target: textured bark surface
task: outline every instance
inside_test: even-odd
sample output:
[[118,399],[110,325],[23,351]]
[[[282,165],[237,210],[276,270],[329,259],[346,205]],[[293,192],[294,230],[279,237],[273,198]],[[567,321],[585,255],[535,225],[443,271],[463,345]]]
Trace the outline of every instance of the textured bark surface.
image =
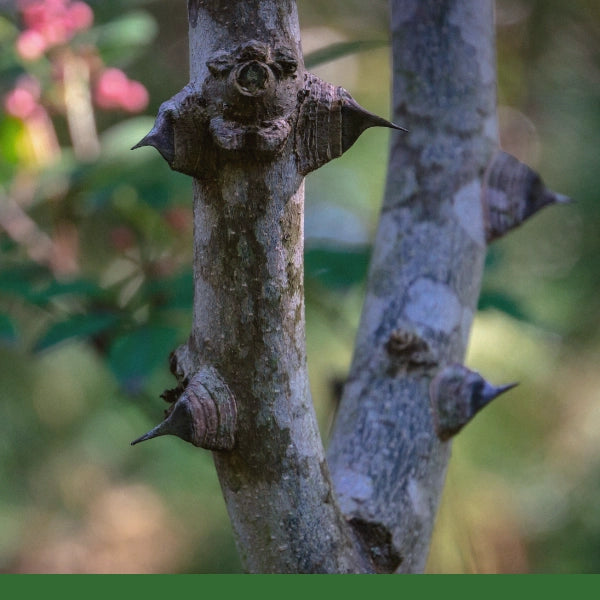
[[188,86],[162,105],[154,128],[138,145],[154,145],[173,169],[194,177],[194,320],[189,342],[173,353],[171,367],[180,384],[163,395],[173,404],[165,421],[133,443],[170,433],[212,451],[242,561],[247,571],[286,573],[423,572],[450,453],[450,439],[484,406],[513,385],[495,387],[462,365],[478,297],[487,243],[511,230],[545,205],[568,200],[546,189],[535,172],[498,149],[495,88],[496,81],[492,0],[392,0],[394,79],[393,102],[394,120],[408,125],[411,133],[392,137],[387,185],[352,366],[332,434],[327,464],[312,405],[306,367],[303,277],[303,176],[346,151],[368,126],[398,127],[360,107],[347,92],[304,71],[296,10],[294,0],[188,0],[191,78]]
[[[310,395],[306,367],[303,287],[303,178],[298,169],[294,135],[288,135],[271,158],[247,152],[211,155],[211,168],[194,179],[195,273],[194,325],[188,346],[195,369],[206,363],[214,367],[232,391],[237,403],[238,425],[234,450],[213,455],[243,564],[250,572],[356,572],[368,568],[356,549],[354,539],[335,502]],[[266,108],[266,118],[287,117],[295,108],[304,73],[295,3],[290,1],[205,2],[196,0],[189,2],[191,89],[206,89],[210,78],[208,66],[221,53],[235,55],[239,47],[252,39],[273,48],[289,49],[298,62],[296,74],[286,80],[273,106]],[[217,136],[233,147],[243,136],[217,116]],[[245,121],[247,115],[232,115],[229,120]],[[251,75],[261,76],[260,66]],[[204,96],[217,93],[213,87]]]
[[407,125],[410,134],[392,137],[386,192],[369,275],[368,287],[351,370],[333,430],[328,456],[340,507],[366,541],[379,571],[418,572],[424,569],[432,531],[450,452],[450,442],[441,442],[436,435],[430,407],[429,385],[440,368],[463,360],[480,287],[486,247],[481,195],[484,172],[497,145],[493,4],[490,0],[474,3],[469,0],[391,0],[394,69],[393,120]]

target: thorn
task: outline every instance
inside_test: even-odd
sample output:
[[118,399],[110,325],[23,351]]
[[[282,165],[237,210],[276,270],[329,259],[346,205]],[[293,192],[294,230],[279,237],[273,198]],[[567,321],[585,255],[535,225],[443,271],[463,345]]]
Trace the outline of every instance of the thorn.
[[548,189],[543,182],[538,173],[508,153],[500,151],[493,156],[487,171],[484,184],[484,211],[486,234],[486,239],[488,243],[500,237],[521,224],[544,207],[555,204],[567,204],[572,202],[571,198]]
[[384,127],[406,132],[408,132],[408,130],[366,110],[361,106],[347,93],[344,98],[344,103],[342,107],[342,151],[344,152],[351,147],[361,134],[367,129],[373,127]]
[[572,198],[568,196],[557,193],[554,193],[554,199],[555,203],[560,204],[570,204],[575,202],[576,201]]
[[132,150],[146,146],[151,146],[157,149],[162,156],[171,167],[175,158],[174,137],[174,131],[171,123],[170,112],[159,110],[155,124],[151,131],[135,145],[131,148]]
[[486,381],[479,373],[472,371],[460,364],[448,366],[438,373],[431,383],[430,388],[430,398],[435,429],[438,436],[442,441],[446,441],[456,434],[483,408],[500,395],[515,387],[518,383],[512,383],[500,386],[495,386]]
[[165,420],[148,432],[130,443],[131,447],[139,443],[159,436],[166,435],[170,433],[165,425],[168,422]]
[[495,386],[484,380],[482,380],[484,385],[479,394],[474,394],[472,398],[473,406],[478,411],[500,395],[512,389],[518,385],[518,382],[514,382],[500,386]]
[[131,443],[132,446],[144,441],[165,435],[174,435],[190,443],[194,443],[194,437],[193,435],[195,430],[193,404],[189,400],[188,396],[184,392],[168,412],[168,416],[154,428]]
[[157,426],[131,443],[132,446],[144,441],[163,435],[174,435],[198,447],[213,450],[230,450],[234,447],[237,422],[237,410],[235,400],[231,392],[215,370],[206,366],[193,376],[187,387],[168,411],[168,416]]

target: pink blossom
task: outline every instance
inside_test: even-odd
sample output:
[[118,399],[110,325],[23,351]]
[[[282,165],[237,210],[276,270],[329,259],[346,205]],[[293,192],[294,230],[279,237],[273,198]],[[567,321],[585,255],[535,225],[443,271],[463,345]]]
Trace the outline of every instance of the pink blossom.
[[127,93],[122,97],[122,108],[129,112],[134,113],[141,112],[147,107],[149,100],[149,95],[144,85],[137,81],[130,80],[128,83]]
[[23,76],[18,80],[14,89],[5,96],[4,103],[5,111],[10,115],[24,120],[33,115],[39,107],[38,103],[41,93],[41,88],[37,79],[31,76]]
[[29,29],[22,32],[19,36],[16,43],[16,48],[19,55],[26,60],[35,60],[43,55],[47,47],[47,43],[43,35],[37,31],[32,29]]
[[86,3],[77,1],[71,4],[67,9],[65,19],[68,24],[69,29],[72,31],[79,31],[87,29],[93,24],[93,11]]
[[118,68],[107,68],[100,76],[96,84],[94,92],[94,98],[97,105],[101,108],[109,110],[112,109],[122,109],[133,113],[142,111],[147,106],[149,99],[148,93],[145,87],[140,82],[129,80],[126,74]]
[[19,2],[19,9],[22,13],[24,22],[27,27],[31,29],[36,29],[48,20],[49,13],[49,9],[46,3],[34,0],[24,1]]
[[121,100],[127,92],[128,84],[128,79],[124,72],[116,68],[108,68],[102,72],[96,84],[95,91],[95,101],[100,108],[109,109],[121,108]]
[[131,228],[124,226],[117,226],[110,230],[109,234],[111,246],[119,251],[124,251],[132,247],[136,241],[135,235]]
[[165,211],[164,216],[165,221],[176,231],[181,232],[185,232],[191,230],[193,223],[193,217],[191,208],[182,206],[174,206]]
[[18,7],[22,13],[24,22],[27,28],[20,37],[27,36],[32,39],[34,34],[44,41],[43,49],[39,53],[40,43],[37,44],[38,54],[33,51],[33,42],[26,46],[24,52],[18,51],[25,58],[38,58],[47,48],[64,43],[73,37],[76,32],[89,28],[93,21],[93,11],[86,3],[81,1],[71,2],[71,0],[20,0]]
[[34,30],[41,34],[49,47],[57,46],[66,42],[71,36],[69,31],[66,26],[64,19],[61,18],[51,19],[42,24]]

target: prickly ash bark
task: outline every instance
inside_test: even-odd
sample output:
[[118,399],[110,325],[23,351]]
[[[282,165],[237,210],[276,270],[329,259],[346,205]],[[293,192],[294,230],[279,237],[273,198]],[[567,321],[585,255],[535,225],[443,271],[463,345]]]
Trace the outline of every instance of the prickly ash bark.
[[194,176],[194,318],[190,341],[172,355],[172,369],[181,384],[164,395],[173,403],[164,422],[133,443],[171,433],[199,446],[213,449],[215,462],[243,564],[251,572],[306,573],[372,572],[370,561],[336,503],[311,400],[306,371],[303,277],[303,176],[343,153],[367,127],[392,124],[364,110],[343,90],[304,72],[294,1],[227,1],[189,0],[191,81],[184,89],[162,105],[153,130],[137,145],[154,145],[173,169]]
[[401,139],[392,138],[386,193],[370,271],[368,288],[351,369],[332,434],[328,458],[342,512],[372,541],[373,557],[380,569],[416,573],[424,569],[436,512],[444,481],[451,446],[437,437],[430,408],[429,385],[436,372],[445,365],[462,362],[479,292],[486,248],[481,199],[482,182],[487,164],[497,146],[493,3],[464,0],[395,0],[391,1],[394,68],[393,121],[408,124],[410,132]]
[[543,206],[567,199],[546,189],[533,171],[497,149],[492,1],[474,4],[469,0],[393,0],[394,112],[397,121],[411,124],[411,136],[392,140],[387,188],[352,369],[333,432],[329,455],[338,502],[335,497],[315,419],[307,379],[304,334],[303,265],[303,176],[346,151],[368,126],[398,127],[362,109],[345,91],[304,72],[294,1],[189,0],[191,83],[161,107],[154,129],[138,145],[154,145],[173,169],[194,176],[195,290],[193,329],[188,343],[172,354],[172,370],[180,384],[163,395],[172,404],[163,423],[133,443],[170,433],[212,451],[243,563],[250,572],[422,572],[449,456],[449,440],[489,401],[512,386],[495,387],[461,365],[480,286],[486,244],[515,227]]
[[[363,561],[354,548],[351,534],[336,506],[311,401],[307,377],[304,337],[303,263],[303,177],[297,170],[292,136],[285,138],[273,161],[256,161],[243,156],[239,161],[217,160],[210,174],[194,180],[195,278],[194,324],[188,347],[198,360],[213,365],[233,391],[238,406],[238,428],[234,450],[213,455],[244,567],[251,572],[351,572],[361,570]],[[218,49],[231,51],[250,40],[291,50],[292,56],[299,57],[299,33],[294,2],[233,2],[226,7],[217,2],[190,2],[190,40],[193,87],[207,80],[205,66]],[[284,106],[281,114],[265,116],[274,120],[285,119],[295,106],[298,88],[284,90],[277,102]],[[285,86],[293,88],[302,82],[302,65]],[[227,124],[215,123],[227,139]],[[250,77],[260,78],[262,74],[259,67],[256,73],[245,73]]]

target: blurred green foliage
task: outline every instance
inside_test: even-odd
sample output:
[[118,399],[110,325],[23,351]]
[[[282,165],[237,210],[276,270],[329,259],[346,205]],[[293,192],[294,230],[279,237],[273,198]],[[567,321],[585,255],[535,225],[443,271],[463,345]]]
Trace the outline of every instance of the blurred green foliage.
[[[151,0],[93,1],[94,24],[54,51],[34,61],[24,61],[14,49],[23,24],[13,3],[0,3],[0,97],[6,97],[24,74],[37,78],[49,121],[35,125],[0,111],[0,480],[0,571],[15,572],[238,572],[240,567],[210,454],[168,437],[131,449],[128,442],[159,422],[164,405],[157,396],[174,382],[168,371],[168,353],[187,338],[191,324],[192,278],[191,181],[171,171],[153,149],[128,150],[150,129],[159,105],[187,82],[187,28],[185,4]],[[497,0],[500,123],[504,148],[537,169],[551,187],[578,200],[576,204],[548,209],[491,248],[467,363],[498,383],[519,380],[521,386],[485,410],[456,440],[428,569],[432,572],[595,572],[600,570],[600,408],[598,358],[600,351],[600,207],[596,181],[600,168],[600,4],[592,0]],[[309,364],[317,414],[325,438],[334,412],[337,390],[348,369],[384,183],[388,131],[371,130],[344,156],[308,177],[306,197],[306,282]],[[299,1],[304,49],[317,75],[348,88],[362,105],[381,115],[389,114],[388,8],[386,1]],[[117,67],[148,88],[150,103],[141,115],[93,108],[96,146],[78,140],[56,67],[58,59],[85,57],[93,67]]]

